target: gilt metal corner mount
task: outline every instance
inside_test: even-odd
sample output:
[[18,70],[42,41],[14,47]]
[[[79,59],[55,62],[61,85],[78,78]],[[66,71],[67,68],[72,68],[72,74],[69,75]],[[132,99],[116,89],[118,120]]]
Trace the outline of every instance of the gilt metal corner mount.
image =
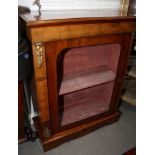
[[41,42],[36,42],[38,43],[34,43],[35,49],[35,50],[37,57],[38,67],[40,68],[42,64],[44,51],[44,44]]

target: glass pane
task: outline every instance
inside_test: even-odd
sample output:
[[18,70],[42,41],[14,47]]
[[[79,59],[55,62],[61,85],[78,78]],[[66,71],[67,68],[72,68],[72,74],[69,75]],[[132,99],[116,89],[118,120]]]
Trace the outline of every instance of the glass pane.
[[113,90],[114,82],[116,76],[116,72],[120,53],[120,44],[108,44],[106,45],[101,45],[75,48],[62,51],[58,57],[57,63],[58,71],[58,76],[59,110],[59,118],[61,126],[76,122],[85,119],[99,114],[105,112],[109,110],[110,103]]

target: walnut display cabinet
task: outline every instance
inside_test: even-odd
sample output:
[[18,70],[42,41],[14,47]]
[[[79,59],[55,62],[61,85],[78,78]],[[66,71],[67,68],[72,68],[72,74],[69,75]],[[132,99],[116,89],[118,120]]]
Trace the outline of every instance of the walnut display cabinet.
[[98,11],[75,12],[72,13],[60,11],[44,11],[41,15],[37,16],[35,12],[20,15],[25,25],[28,39],[31,41],[33,57],[34,79],[33,77],[35,92],[36,102],[38,109],[38,117],[34,118],[35,125],[39,135],[39,137],[45,151],[53,148],[69,140],[83,135],[106,124],[114,122],[118,120],[120,116],[120,113],[118,109],[118,103],[120,96],[120,91],[127,64],[128,57],[130,53],[130,46],[132,42],[132,37],[135,30],[135,16],[132,15],[128,16],[127,13],[123,13],[119,11]]

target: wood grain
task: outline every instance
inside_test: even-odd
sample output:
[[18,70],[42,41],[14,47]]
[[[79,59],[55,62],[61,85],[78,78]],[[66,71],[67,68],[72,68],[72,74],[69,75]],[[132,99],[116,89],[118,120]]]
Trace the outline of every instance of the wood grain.
[[92,69],[86,71],[88,72],[84,72],[80,74],[76,75],[73,77],[68,77],[63,79],[60,89],[59,95],[65,94],[68,93],[82,89],[97,85],[110,81],[114,80],[115,78],[115,73],[107,68],[103,66]]
[[84,24],[74,24],[66,25],[52,26],[32,28],[30,29],[31,33],[31,38],[32,42],[41,42],[39,41],[45,42],[57,40],[70,39],[74,38],[85,37],[110,34],[116,34],[116,33],[120,34],[125,32],[128,33],[135,31],[135,21],[129,21],[131,22],[126,21],[120,22],[114,22],[102,23],[100,20],[98,23]]
[[33,61],[34,71],[34,78],[36,93],[35,91],[36,95],[37,103],[39,111],[39,117],[41,122],[45,122],[50,120],[49,116],[49,112],[48,97],[47,82],[46,75],[47,77],[46,72],[46,64],[45,53],[45,49],[43,55],[43,60],[42,65],[39,69],[38,64],[38,63],[36,51],[35,46],[36,45],[32,44]]
[[43,147],[44,151],[47,151],[56,147],[60,145],[66,141],[68,141],[75,138],[82,136],[89,133],[90,132],[106,124],[112,123],[117,121],[119,118],[121,113],[120,112],[116,112],[118,113],[115,113],[111,115],[106,117],[102,117],[94,121],[89,122],[91,123],[86,123],[78,126],[74,128],[72,128],[65,130],[53,135],[47,140],[43,141]]
[[[55,147],[70,139],[83,135],[105,124],[113,122],[119,119],[120,113],[118,110],[118,103],[120,96],[120,92],[121,86],[127,65],[128,57],[130,53],[132,41],[132,35],[136,30],[136,18],[131,14],[127,16],[127,12],[115,11],[109,12],[103,11],[99,16],[87,18],[88,17],[78,18],[55,18],[51,13],[45,13],[36,19],[33,13],[24,14],[21,16],[26,27],[27,36],[31,42],[32,46],[33,59],[34,77],[36,92],[37,104],[39,111],[39,115],[37,119],[35,124],[40,136],[41,142],[43,145],[45,151]],[[98,115],[63,126],[60,125],[59,108],[59,91],[61,79],[58,73],[62,71],[61,70],[57,63],[58,58],[61,53],[65,50],[79,47],[92,46],[107,44],[113,44],[115,43],[119,45],[117,48],[122,49],[119,56],[116,60],[116,55],[113,56],[109,62],[109,67],[113,70],[116,75],[114,82],[114,85],[110,102],[109,110]],[[40,42],[44,44],[43,62],[40,68],[38,66],[35,43]],[[43,137],[43,130],[47,127],[51,130],[51,134],[48,138]],[[115,46],[110,46],[113,47],[109,51],[116,51]],[[74,61],[74,57],[72,59],[71,61]],[[77,95],[76,98],[80,98]],[[51,19],[51,14],[53,17]],[[87,64],[89,65],[89,60]]]
[[[114,111],[113,112],[117,111],[117,106],[119,98],[121,82],[122,82],[125,71],[121,69],[125,69],[125,67],[129,52],[128,48],[129,48],[129,44],[126,42],[126,38],[131,39],[131,35],[129,34],[123,34],[121,35],[110,35],[95,37],[97,36],[91,37],[66,40],[62,40],[58,41],[50,42],[45,43],[47,64],[47,72],[48,86],[49,100],[51,115],[51,123],[54,122],[53,127],[54,131],[58,131],[60,129],[59,122],[58,97],[58,78],[59,76],[57,74],[60,68],[57,69],[57,60],[58,56],[64,49],[68,49],[78,47],[89,46],[106,44],[119,43],[122,49],[121,48],[121,53],[120,57],[121,59],[118,65],[117,73],[111,103],[110,107],[110,111]],[[126,46],[124,45],[128,45],[128,46]]]

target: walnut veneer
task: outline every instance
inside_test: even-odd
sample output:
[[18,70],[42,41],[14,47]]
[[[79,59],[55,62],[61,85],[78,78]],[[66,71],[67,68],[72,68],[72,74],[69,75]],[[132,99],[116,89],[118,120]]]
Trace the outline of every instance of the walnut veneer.
[[36,15],[38,14],[34,12],[21,15],[26,28],[27,36],[31,42],[33,57],[34,76],[35,96],[37,101],[38,111],[38,117],[34,118],[35,125],[38,131],[41,142],[45,151],[55,147],[70,139],[72,139],[85,134],[103,125],[117,121],[120,115],[118,108],[118,103],[120,95],[120,90],[127,64],[128,57],[130,52],[130,46],[132,42],[132,38],[136,25],[134,16],[118,10],[112,11],[105,11],[101,10],[95,11],[88,11],[80,13],[80,9],[78,13],[73,10],[73,14],[63,11],[43,11],[40,17]]

